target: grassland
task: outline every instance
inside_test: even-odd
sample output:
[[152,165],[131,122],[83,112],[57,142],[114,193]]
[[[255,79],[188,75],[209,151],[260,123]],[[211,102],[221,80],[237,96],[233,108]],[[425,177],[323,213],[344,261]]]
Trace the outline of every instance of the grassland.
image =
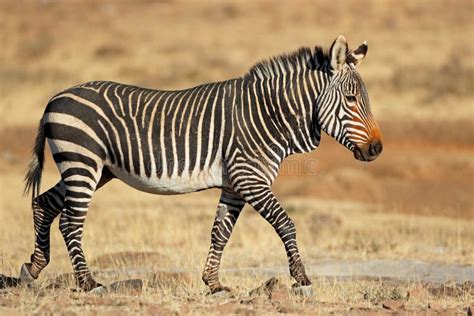
[[[28,198],[22,197],[22,181],[37,123],[48,100],[53,94],[72,85],[91,80],[105,79],[164,89],[175,89],[240,76],[258,60],[303,46],[329,45],[338,34],[344,34],[353,46],[367,39],[370,52],[359,70],[368,85],[373,111],[384,133],[384,154],[372,164],[359,163],[341,146],[325,136],[319,150],[310,154],[291,157],[284,165],[274,187],[277,196],[295,221],[303,260],[309,265],[322,260],[365,261],[378,259],[395,260],[417,260],[438,264],[472,267],[474,260],[474,127],[473,68],[474,47],[472,43],[474,13],[472,1],[373,1],[211,2],[138,1],[0,2],[1,51],[0,68],[0,273],[17,276],[20,265],[28,259],[33,247],[33,230]],[[345,278],[313,275],[316,298],[303,300],[284,292],[291,284],[291,279],[276,268],[287,265],[284,250],[273,229],[250,208],[244,210],[224,255],[221,276],[224,283],[235,289],[235,297],[209,297],[200,279],[209,244],[209,236],[219,192],[214,190],[176,197],[154,196],[135,191],[116,180],[96,193],[85,227],[84,250],[96,277],[107,284],[129,278],[138,278],[144,281],[142,290],[124,288],[102,297],[72,292],[71,267],[63,241],[55,222],[52,233],[52,261],[33,288],[6,289],[0,293],[0,313],[109,313],[113,314],[226,313],[288,312],[293,313],[353,313],[427,310],[467,313],[465,308],[474,302],[472,283],[458,284],[450,283],[434,284],[418,281],[349,276]],[[249,296],[248,292],[268,279],[273,274],[281,279],[271,298]],[[48,156],[42,189],[52,186],[57,180],[56,169]],[[398,302],[391,310],[382,305]]]

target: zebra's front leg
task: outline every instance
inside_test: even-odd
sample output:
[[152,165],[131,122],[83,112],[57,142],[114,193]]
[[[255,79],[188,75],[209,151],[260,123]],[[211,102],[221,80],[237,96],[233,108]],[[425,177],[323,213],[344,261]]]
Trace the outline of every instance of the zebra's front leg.
[[216,293],[222,291],[230,291],[230,288],[221,285],[218,276],[218,272],[223,250],[229,239],[235,224],[242,209],[246,202],[241,197],[230,191],[223,190],[221,196],[217,209],[216,215],[211,234],[211,243],[210,248],[203,273],[202,278],[204,282],[210,289],[210,293]]
[[254,186],[258,189],[253,189],[243,190],[243,195],[247,202],[253,206],[255,210],[271,224],[284,244],[289,263],[289,270],[291,275],[297,282],[292,286],[295,288],[302,288],[311,286],[311,282],[308,277],[305,271],[298,248],[296,238],[296,232],[294,224],[280,204],[269,187],[264,187]]

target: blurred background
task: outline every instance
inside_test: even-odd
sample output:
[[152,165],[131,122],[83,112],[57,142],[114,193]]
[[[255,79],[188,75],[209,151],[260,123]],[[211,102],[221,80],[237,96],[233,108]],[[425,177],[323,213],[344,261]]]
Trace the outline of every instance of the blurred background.
[[[29,259],[34,243],[30,198],[22,196],[23,182],[38,124],[49,98],[70,86],[93,80],[109,80],[160,89],[181,89],[204,83],[242,76],[258,61],[305,46],[329,47],[338,34],[344,34],[352,49],[368,40],[369,52],[358,69],[368,88],[372,110],[383,132],[384,152],[375,162],[367,163],[356,161],[348,150],[325,135],[318,150],[308,154],[292,156],[286,160],[274,185],[275,194],[295,222],[302,257],[313,280],[322,272],[316,263],[326,260],[351,264],[360,260],[397,260],[399,271],[389,265],[384,268],[403,278],[408,264],[421,261],[472,266],[474,259],[474,32],[474,2],[470,0],[446,1],[377,1],[373,0],[323,1],[172,1],[118,0],[0,1],[0,273],[16,276],[20,265]],[[179,196],[157,196],[137,191],[118,181],[113,181],[95,194],[85,226],[83,242],[85,253],[92,270],[143,268],[155,271],[187,271],[186,284],[174,280],[159,285],[178,289],[163,293],[147,290],[153,301],[171,300],[174,305],[203,300],[204,286],[200,279],[210,240],[210,233],[220,192],[216,189]],[[285,252],[272,227],[247,205],[240,217],[223,257],[223,284],[240,287],[241,292],[252,288],[269,276],[257,268],[284,272],[286,284],[290,285]],[[355,278],[344,284],[329,276],[330,282],[314,282],[321,302],[367,303],[367,291],[381,286],[379,279],[366,286]],[[39,279],[45,286],[58,275],[72,270],[56,220],[51,233],[51,262]],[[73,297],[65,303],[55,297],[52,305],[50,296],[32,293],[12,297],[12,306],[23,306],[37,313],[40,308],[61,309],[66,304],[78,305]],[[42,187],[44,191],[58,181],[58,173],[47,151]],[[473,301],[471,292],[448,297],[444,286],[436,300],[460,306]],[[426,307],[430,299],[411,296],[409,301]],[[106,273],[98,276],[98,281],[108,281]],[[421,277],[427,274],[415,266]],[[258,278],[248,273],[249,266]]]
[[[388,212],[432,214],[460,218],[473,218],[474,144],[473,54],[474,50],[473,1],[274,1],[49,1],[0,1],[1,56],[0,65],[0,147],[0,172],[3,186],[8,186],[16,199],[21,199],[22,177],[26,167],[37,124],[49,98],[61,90],[76,84],[92,80],[109,80],[162,89],[180,89],[204,83],[241,76],[257,61],[304,46],[322,45],[327,48],[339,34],[345,35],[353,49],[366,39],[369,44],[369,52],[359,70],[368,87],[373,111],[384,135],[384,154],[372,164],[358,163],[347,150],[327,137],[323,138],[320,148],[314,153],[292,157],[285,164],[274,188],[279,197],[312,197],[325,200],[352,201],[380,205],[379,209]],[[46,172],[56,173],[55,167],[50,165]]]

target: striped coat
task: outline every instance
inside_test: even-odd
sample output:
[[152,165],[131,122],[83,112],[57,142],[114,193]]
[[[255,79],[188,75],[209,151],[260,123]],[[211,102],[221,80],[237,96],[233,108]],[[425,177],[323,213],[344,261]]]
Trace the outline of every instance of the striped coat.
[[[278,173],[282,161],[291,154],[308,152],[318,147],[322,129],[354,153],[355,158],[366,161],[374,160],[382,150],[380,131],[372,116],[365,86],[355,68],[368,51],[365,43],[353,51],[349,51],[346,40],[340,35],[326,55],[319,46],[314,50],[303,48],[289,55],[283,55],[255,65],[244,77],[206,84],[180,91],[163,91],[104,81],[89,82],[63,91],[51,99],[41,120],[32,162],[26,178],[26,190],[32,189],[36,240],[34,252],[29,263],[23,265],[20,275],[23,282],[32,282],[49,262],[49,235],[51,222],[60,214],[60,228],[67,245],[79,287],[84,290],[96,290],[104,287],[91,277],[81,246],[82,229],[93,193],[115,177],[139,190],[157,194],[178,194],[213,188],[223,189],[211,235],[211,245],[202,278],[212,292],[229,289],[219,284],[218,270],[222,253],[244,204],[248,203],[272,225],[283,242],[288,256],[290,272],[296,281],[296,288],[310,287],[311,283],[306,274],[298,251],[294,225],[271,191],[271,185]],[[39,188],[43,163],[43,149],[47,140],[62,179],[53,187],[39,196]]]

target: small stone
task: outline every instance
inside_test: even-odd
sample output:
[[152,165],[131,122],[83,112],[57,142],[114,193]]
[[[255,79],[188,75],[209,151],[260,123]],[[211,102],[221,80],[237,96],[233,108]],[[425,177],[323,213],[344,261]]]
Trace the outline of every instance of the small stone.
[[404,302],[399,300],[387,300],[382,303],[382,307],[386,309],[393,310],[398,310],[403,308],[404,306]]
[[225,289],[214,293],[209,293],[208,296],[209,297],[220,299],[229,298],[234,298],[234,294],[230,291]]
[[95,295],[104,295],[108,293],[108,291],[107,287],[103,286],[98,286],[87,293],[89,293]]
[[240,304],[247,305],[261,305],[265,303],[266,299],[261,296],[255,296],[257,297],[244,298],[240,300]]
[[253,296],[264,295],[270,297],[272,292],[275,287],[279,282],[278,278],[272,277],[266,281],[261,285],[254,289],[249,292],[249,296]]

